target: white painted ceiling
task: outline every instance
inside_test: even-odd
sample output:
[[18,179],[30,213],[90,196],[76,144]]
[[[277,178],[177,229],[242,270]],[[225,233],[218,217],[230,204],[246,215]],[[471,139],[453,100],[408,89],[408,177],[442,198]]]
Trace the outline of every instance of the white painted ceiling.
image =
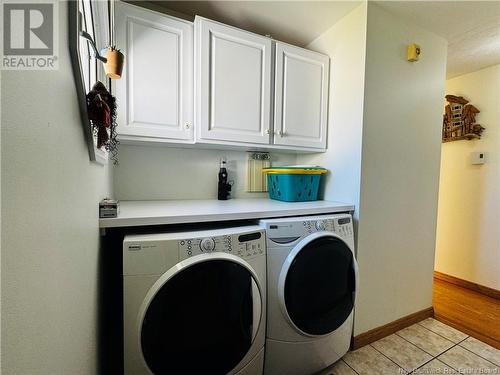
[[[388,11],[443,37],[448,41],[448,54],[447,79],[500,63],[500,1],[376,1],[379,5]],[[423,53],[425,53],[425,46],[423,46]]]
[[199,15],[260,34],[269,35],[278,40],[301,46],[305,46],[328,29],[362,2],[360,1],[213,1],[154,1],[159,5],[190,16]]
[[[397,16],[443,37],[449,41],[447,77],[450,78],[500,63],[500,1],[375,1],[378,5]],[[305,46],[329,28],[358,5],[361,1],[214,1],[164,1],[154,1],[155,4],[190,16],[199,15],[264,35],[270,34],[273,38],[301,46]]]

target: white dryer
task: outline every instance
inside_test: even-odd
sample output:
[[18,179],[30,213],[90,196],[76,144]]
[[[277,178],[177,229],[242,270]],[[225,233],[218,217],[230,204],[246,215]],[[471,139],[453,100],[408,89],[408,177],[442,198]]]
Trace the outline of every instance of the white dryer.
[[268,375],[310,375],[332,364],[344,355],[348,350],[352,333],[354,304],[358,281],[358,268],[355,258],[352,219],[350,214],[340,214],[265,220],[259,222],[266,231],[267,241],[268,289],[266,351],[264,373]]
[[266,305],[266,262],[264,230],[258,226],[244,226],[235,228],[192,232],[137,235],[126,236],[123,245],[124,331],[124,374],[140,375],[145,374],[217,374],[262,375],[264,352]]

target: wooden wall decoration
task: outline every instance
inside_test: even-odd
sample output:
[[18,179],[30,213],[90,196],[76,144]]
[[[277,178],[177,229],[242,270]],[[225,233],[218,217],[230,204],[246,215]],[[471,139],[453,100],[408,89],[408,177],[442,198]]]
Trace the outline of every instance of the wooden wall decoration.
[[468,140],[480,138],[482,132],[485,128],[480,125],[475,123],[475,115],[480,112],[476,107],[468,103],[470,102],[461,96],[447,95],[445,97],[448,103],[445,107],[445,113],[443,116],[442,141],[446,142],[465,139]]

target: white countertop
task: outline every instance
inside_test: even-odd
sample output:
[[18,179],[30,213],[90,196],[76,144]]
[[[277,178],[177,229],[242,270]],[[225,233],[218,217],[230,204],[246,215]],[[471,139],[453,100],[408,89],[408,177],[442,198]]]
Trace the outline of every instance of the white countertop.
[[310,215],[350,211],[354,210],[354,205],[331,201],[293,202],[283,202],[265,198],[263,199],[231,199],[226,201],[210,200],[176,200],[154,201],[120,201],[120,211],[117,218],[109,218],[99,219],[99,227],[104,228],[138,226],[207,222],[249,219]]

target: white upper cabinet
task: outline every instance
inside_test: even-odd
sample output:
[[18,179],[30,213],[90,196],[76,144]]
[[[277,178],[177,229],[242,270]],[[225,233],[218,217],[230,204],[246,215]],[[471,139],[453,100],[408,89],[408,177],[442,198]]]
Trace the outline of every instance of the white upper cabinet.
[[271,128],[271,93],[272,43],[271,39],[202,18],[198,16],[195,20],[195,32],[196,58],[195,64],[196,84],[196,111],[197,141],[212,143],[232,143],[269,145]]
[[275,82],[274,127],[274,144],[279,145],[297,147],[325,149],[327,138],[328,89],[329,75],[329,57],[318,53],[276,41]]
[[140,140],[193,142],[193,75],[193,27],[192,23],[117,1],[115,15],[116,40],[118,47],[124,50],[125,58],[124,72],[121,79],[116,81],[116,93],[118,100],[118,132],[121,139],[128,140]]
[[131,142],[164,142],[178,144],[209,144],[213,146],[305,151],[322,151],[326,149],[329,72],[329,60],[328,56],[272,40],[272,39],[197,16],[194,23],[125,3],[117,1],[115,15],[115,34],[118,47],[124,50],[125,64],[122,78],[113,82],[118,102],[118,132],[120,140]]

